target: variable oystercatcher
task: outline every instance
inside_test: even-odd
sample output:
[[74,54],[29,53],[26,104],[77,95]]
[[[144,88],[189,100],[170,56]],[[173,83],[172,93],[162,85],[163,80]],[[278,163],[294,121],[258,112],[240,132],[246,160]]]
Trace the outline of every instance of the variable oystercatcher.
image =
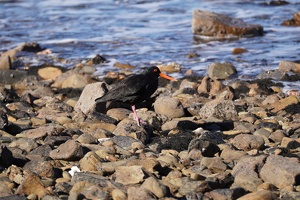
[[156,66],[152,66],[144,71],[140,74],[135,75],[131,75],[126,78],[117,84],[103,96],[95,99],[96,103],[102,102],[113,101],[128,103],[132,105],[133,116],[139,126],[141,121],[137,115],[135,108],[135,104],[142,102],[147,99],[157,90],[158,86],[158,76],[171,80],[176,81],[176,79],[161,73],[160,69]]

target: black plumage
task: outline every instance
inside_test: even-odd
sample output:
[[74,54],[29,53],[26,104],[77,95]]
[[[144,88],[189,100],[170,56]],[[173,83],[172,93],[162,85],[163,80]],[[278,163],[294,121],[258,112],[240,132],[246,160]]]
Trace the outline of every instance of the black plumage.
[[177,80],[164,74],[160,71],[158,67],[153,66],[143,71],[143,73],[129,76],[117,84],[103,96],[98,98],[95,100],[97,103],[101,102],[114,101],[128,103],[132,104],[132,109],[134,113],[134,119],[137,120],[139,126],[139,119],[136,114],[135,108],[135,104],[142,102],[147,99],[157,90],[158,86],[158,80],[159,76],[171,80]]

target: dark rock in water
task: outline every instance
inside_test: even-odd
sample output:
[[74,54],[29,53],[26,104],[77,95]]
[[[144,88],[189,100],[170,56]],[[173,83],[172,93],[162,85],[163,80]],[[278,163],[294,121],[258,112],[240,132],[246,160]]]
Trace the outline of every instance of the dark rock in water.
[[300,12],[296,12],[293,16],[293,18],[289,20],[285,20],[281,25],[288,26],[300,26]]
[[289,4],[290,3],[284,0],[270,0],[272,1],[261,3],[264,5],[269,6],[267,5],[274,6],[280,6]]
[[20,46],[22,48],[19,50],[23,51],[32,52],[38,52],[43,50],[39,44],[34,42],[30,43],[26,43]]
[[107,61],[106,58],[98,54],[93,58],[92,59],[93,64],[97,64],[104,63]]
[[251,25],[246,23],[240,19],[234,19],[229,17],[225,15],[207,11],[199,10],[194,10],[193,14],[193,18],[192,27],[193,34],[222,38],[231,37],[244,37],[263,36],[263,27],[259,25]]

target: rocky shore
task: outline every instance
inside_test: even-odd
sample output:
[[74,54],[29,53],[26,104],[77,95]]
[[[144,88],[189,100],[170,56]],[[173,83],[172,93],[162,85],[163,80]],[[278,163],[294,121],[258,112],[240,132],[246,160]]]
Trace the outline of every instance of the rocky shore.
[[[233,78],[237,71],[230,63],[212,63],[207,69],[207,76],[202,77],[189,70],[179,82],[160,81],[160,86],[150,100],[137,106],[138,116],[147,123],[139,127],[133,119],[129,106],[116,103],[95,105],[94,99],[101,96],[115,83],[127,75],[120,73],[109,73],[101,80],[93,76],[95,65],[106,61],[99,55],[93,59],[80,63],[68,70],[49,64],[25,70],[15,69],[9,67],[1,70],[0,97],[0,145],[0,199],[112,199],[116,200],[127,199],[190,199],[248,199],[300,199],[300,193],[300,111],[300,96],[297,90],[283,92],[280,80],[299,81],[299,64],[285,61],[281,62],[278,69],[261,74],[254,80],[240,80]],[[46,52],[32,44],[25,44],[5,54],[13,58],[14,52]],[[12,59],[8,63],[16,61]]]

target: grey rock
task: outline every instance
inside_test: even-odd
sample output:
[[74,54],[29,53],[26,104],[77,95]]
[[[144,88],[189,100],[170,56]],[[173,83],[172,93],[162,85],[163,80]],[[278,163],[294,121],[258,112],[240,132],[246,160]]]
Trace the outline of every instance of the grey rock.
[[236,74],[236,69],[232,64],[228,62],[224,63],[215,63],[217,62],[210,64],[207,69],[207,73],[210,78],[220,80],[226,79],[235,74]]
[[232,187],[241,187],[249,191],[256,191],[258,186],[263,183],[263,182],[258,173],[263,166],[267,156],[265,155],[262,155],[258,156],[243,156],[237,163],[234,167],[232,171],[232,175],[235,177]]
[[137,166],[137,165],[135,166],[121,166],[117,167],[115,175],[116,175],[116,182],[126,185],[131,184],[136,184],[142,182],[144,179],[145,175],[143,171],[141,166]]
[[8,145],[8,147],[16,147],[26,151],[27,152],[29,152],[34,149],[38,147],[38,145],[34,139],[28,138],[20,138],[16,140],[15,140]]
[[205,119],[212,117],[214,117],[223,120],[233,120],[237,119],[237,112],[234,104],[232,100],[226,100],[214,99],[216,100],[209,101],[209,102],[204,104],[203,106],[199,111],[199,116]]
[[270,155],[267,159],[265,164],[262,168],[259,174],[262,180],[266,181],[264,182],[269,182],[275,185],[275,186],[279,188],[283,188],[287,186],[300,184],[299,183],[300,171],[300,165],[298,160],[297,159],[289,158],[278,155]]
[[254,149],[258,149],[259,150],[263,148],[265,143],[263,137],[255,135],[245,134],[240,134],[236,136],[235,136],[231,142],[237,149],[241,149],[246,151]]
[[180,101],[177,99],[167,96],[162,96],[164,97],[159,97],[154,103],[154,109],[156,113],[164,115],[170,118],[178,118],[184,116],[184,109]]
[[49,154],[52,159],[59,159],[63,160],[72,161],[81,159],[84,155],[82,146],[77,142],[73,140],[69,140],[59,146],[58,148],[51,151],[50,154]]
[[94,83],[86,85],[83,90],[78,101],[77,102],[74,108],[74,110],[78,112],[82,112],[85,114],[89,113],[94,107],[95,105],[95,99],[99,97],[103,96],[106,91],[106,88],[105,83],[101,82],[96,82],[98,83]]

